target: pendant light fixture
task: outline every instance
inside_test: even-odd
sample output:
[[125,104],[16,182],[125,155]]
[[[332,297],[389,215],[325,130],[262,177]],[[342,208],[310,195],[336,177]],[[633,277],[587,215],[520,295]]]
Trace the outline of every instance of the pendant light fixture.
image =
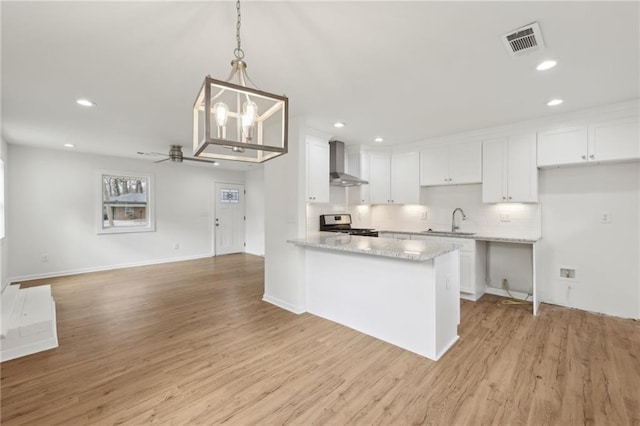
[[193,148],[195,157],[260,163],[287,153],[288,143],[288,98],[259,90],[248,77],[246,64],[241,46],[240,29],[241,25],[240,0],[236,2],[237,17],[236,30],[237,46],[234,50],[235,59],[231,60],[232,72],[226,81],[216,80],[210,76],[206,77],[194,103],[193,116]]

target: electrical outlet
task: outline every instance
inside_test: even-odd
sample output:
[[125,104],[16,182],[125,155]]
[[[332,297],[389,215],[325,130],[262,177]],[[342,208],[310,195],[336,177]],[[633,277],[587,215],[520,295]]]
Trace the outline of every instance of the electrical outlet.
[[49,261],[48,254],[43,254],[41,257],[41,262],[47,262]]
[[426,220],[427,218],[427,211],[425,210],[426,211],[422,211],[421,214],[421,220]]
[[609,212],[603,212],[602,214],[601,212],[601,217],[600,219],[601,223],[606,224],[610,224],[611,222],[611,216]]
[[174,245],[174,249],[176,249],[176,250],[180,248],[179,243],[176,242]]
[[510,222],[510,214],[507,212],[501,212],[500,215],[500,221],[503,222]]
[[570,279],[575,279],[575,273],[576,273],[575,269],[567,268],[560,268],[560,276],[561,278]]

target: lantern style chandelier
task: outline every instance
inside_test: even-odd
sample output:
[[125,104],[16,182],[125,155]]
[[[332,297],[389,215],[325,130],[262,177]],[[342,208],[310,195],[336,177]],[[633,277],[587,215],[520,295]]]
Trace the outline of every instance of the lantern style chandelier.
[[249,78],[246,70],[247,66],[241,46],[240,29],[241,25],[240,0],[236,2],[237,17],[236,32],[237,47],[233,50],[235,58],[231,62],[232,70],[228,79],[223,81],[207,76],[197,96],[193,110],[193,148],[195,157],[260,163],[287,153],[288,143],[288,98],[259,90]]

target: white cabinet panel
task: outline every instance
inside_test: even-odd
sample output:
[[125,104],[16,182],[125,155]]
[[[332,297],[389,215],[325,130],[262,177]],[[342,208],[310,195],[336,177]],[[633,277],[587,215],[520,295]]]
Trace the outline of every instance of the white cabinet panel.
[[572,127],[541,132],[538,134],[537,147],[537,163],[538,167],[542,167],[554,165],[573,164],[587,161],[587,146],[588,136],[587,127]]
[[482,180],[482,146],[481,141],[476,141],[472,142],[457,144],[444,147],[437,147],[425,149],[421,153],[420,180],[420,184],[424,186],[432,186],[454,184],[459,184],[480,183]]
[[483,141],[483,203],[510,202],[538,202],[537,186],[538,173],[536,165],[536,134],[526,134]]
[[589,161],[603,161],[636,159],[640,158],[640,135],[638,119],[636,118],[627,119],[595,124],[589,126]]
[[391,165],[389,154],[374,153],[370,153],[370,177],[369,181],[370,191],[370,201],[374,204],[385,204],[390,202],[391,198]]
[[483,158],[482,171],[483,175],[482,182],[482,194],[484,203],[493,203],[506,201],[506,153],[508,138],[500,138],[496,139],[483,141]]
[[437,147],[425,149],[421,153],[420,180],[420,184],[424,186],[429,186],[444,185],[448,183],[449,175],[449,167],[448,163],[449,159],[449,151],[448,147]]
[[510,202],[537,202],[538,198],[538,174],[536,162],[536,134],[526,134],[509,138],[507,149],[508,160],[507,171],[507,200]]
[[307,186],[307,196],[306,201],[313,203],[328,203],[330,198],[329,177],[329,146],[328,142],[312,137],[307,137],[306,146]]
[[461,292],[471,293],[474,291],[473,278],[473,254],[465,251],[460,251],[460,288]]
[[408,152],[410,153],[393,154],[391,157],[391,202],[402,204],[418,204],[420,197],[419,172],[419,154],[416,152]]
[[475,142],[453,145],[449,149],[449,183],[454,184],[461,184],[478,183],[482,182],[482,144],[480,140]]
[[[348,155],[347,160],[347,173],[361,178],[367,181],[370,181],[369,164],[369,154],[360,152]],[[348,198],[348,204],[370,204],[370,184],[364,184],[366,185],[355,186],[347,188]]]

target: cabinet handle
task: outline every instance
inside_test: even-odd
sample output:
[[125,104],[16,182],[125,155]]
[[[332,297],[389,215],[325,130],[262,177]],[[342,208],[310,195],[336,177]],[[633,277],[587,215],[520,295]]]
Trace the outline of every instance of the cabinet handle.
[[449,180],[446,178],[443,180],[446,182]]
[[596,157],[592,154],[591,156],[590,154],[590,158],[593,159]]
[[504,200],[506,200],[506,197],[504,196],[501,198]]
[[510,200],[513,198],[510,196],[507,198]]
[[582,155],[581,157],[584,161],[585,160],[587,159],[586,155]]

